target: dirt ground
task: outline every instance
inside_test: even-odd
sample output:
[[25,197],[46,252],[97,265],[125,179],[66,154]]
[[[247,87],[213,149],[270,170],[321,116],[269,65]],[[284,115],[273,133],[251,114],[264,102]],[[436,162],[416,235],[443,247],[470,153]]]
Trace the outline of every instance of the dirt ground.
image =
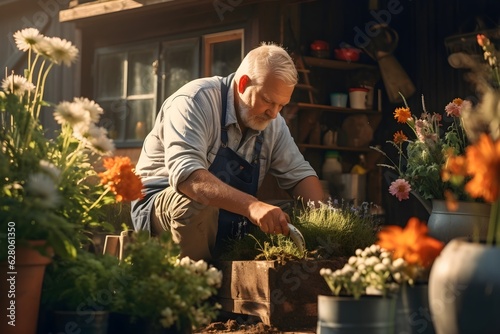
[[196,331],[195,333],[227,333],[250,334],[272,333],[277,334],[311,334],[316,333],[316,328],[311,328],[306,329],[302,328],[298,328],[295,330],[282,331],[274,327],[262,323],[258,317],[235,315],[237,314],[223,314],[220,315],[218,319],[207,326]]

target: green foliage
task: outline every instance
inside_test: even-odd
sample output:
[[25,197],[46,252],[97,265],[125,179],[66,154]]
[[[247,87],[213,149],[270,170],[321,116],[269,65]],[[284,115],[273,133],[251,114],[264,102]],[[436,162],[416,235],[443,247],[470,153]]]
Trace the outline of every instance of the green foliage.
[[[116,200],[108,184],[101,184],[94,166],[99,168],[101,158],[112,153],[114,146],[105,129],[97,126],[103,110],[95,102],[82,98],[75,98],[73,102],[61,102],[51,111],[54,105],[44,101],[45,82],[53,66],[63,64],[69,65],[76,60],[78,50],[68,41],[42,35],[37,29],[27,28],[14,33],[14,39],[19,49],[27,53],[27,67],[24,71],[25,77],[13,73],[1,81],[0,96],[0,205],[1,227],[4,232],[9,221],[15,224],[15,239],[18,244],[31,240],[45,239],[57,255],[65,257],[75,257],[78,248],[89,241],[88,236],[89,231],[96,228],[106,230],[110,226],[102,222],[102,208]],[[49,133],[43,127],[40,120],[41,112],[53,113],[56,121],[61,126],[56,133]],[[0,234],[0,248],[5,249],[6,234]],[[7,256],[3,250],[0,254],[0,262]]]
[[292,224],[296,226],[305,237],[307,253],[302,255],[296,246],[288,236],[267,234],[259,230],[253,231],[242,239],[229,242],[227,250],[220,260],[246,260],[261,259],[282,261],[306,257],[312,258],[327,259],[337,257],[346,257],[350,255],[357,249],[371,245],[376,239],[376,225],[374,219],[369,213],[369,206],[366,202],[360,207],[336,208],[331,204],[322,204],[318,208],[310,206],[305,208],[295,207],[291,216]]
[[370,245],[376,240],[376,226],[374,217],[369,213],[369,203],[364,203],[359,207],[335,207],[331,204],[321,204],[319,208],[309,207],[302,211],[296,214],[293,219],[294,223],[304,236],[308,250],[315,253],[317,257],[323,258],[342,257],[351,255],[356,249]]
[[120,276],[118,260],[116,257],[108,255],[98,255],[86,251],[80,250],[75,258],[67,259],[56,259],[48,266],[44,279],[44,283],[42,295],[42,303],[49,309],[59,311],[92,311],[109,310],[111,306],[111,301]]
[[148,322],[153,328],[169,327],[173,325],[181,325],[186,319],[195,327],[209,323],[217,314],[218,305],[210,301],[210,297],[215,294],[220,286],[222,276],[220,272],[203,261],[194,262],[188,258],[178,259],[179,247],[171,241],[169,234],[165,233],[157,238],[150,238],[148,233],[144,231],[134,235],[126,250],[126,257],[121,265],[123,276],[131,282],[117,290],[113,302],[113,310],[131,317],[134,322],[140,320]]

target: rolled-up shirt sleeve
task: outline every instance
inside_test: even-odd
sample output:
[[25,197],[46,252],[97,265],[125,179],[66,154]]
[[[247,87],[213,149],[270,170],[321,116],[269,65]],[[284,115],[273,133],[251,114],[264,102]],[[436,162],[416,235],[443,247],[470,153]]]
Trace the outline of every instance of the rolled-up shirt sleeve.
[[208,169],[210,163],[207,159],[207,153],[212,147],[208,144],[216,142],[217,132],[220,128],[218,117],[213,117],[213,108],[221,101],[213,101],[213,97],[209,95],[204,99],[194,99],[188,96],[181,95],[173,99],[165,112],[165,118],[163,134],[164,138],[166,167],[169,179],[169,184],[176,189],[180,183],[187,179],[192,172],[201,169]]

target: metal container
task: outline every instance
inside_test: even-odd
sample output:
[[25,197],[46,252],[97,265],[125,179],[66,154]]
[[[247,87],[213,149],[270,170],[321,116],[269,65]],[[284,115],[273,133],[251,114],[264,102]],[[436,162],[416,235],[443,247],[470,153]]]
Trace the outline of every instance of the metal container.
[[335,179],[330,186],[332,195],[335,198],[344,200],[344,202],[353,202],[354,205],[359,205],[366,200],[366,174],[359,174],[343,173],[335,176]]

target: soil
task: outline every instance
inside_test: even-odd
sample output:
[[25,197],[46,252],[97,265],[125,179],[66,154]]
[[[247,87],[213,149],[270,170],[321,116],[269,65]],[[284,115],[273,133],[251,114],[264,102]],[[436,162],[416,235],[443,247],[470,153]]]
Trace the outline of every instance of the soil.
[[[227,333],[250,334],[272,333],[277,334],[309,334],[316,333],[315,328],[304,329],[302,328],[297,328],[297,330],[282,331],[274,327],[262,323],[258,317],[244,316],[233,314],[230,315],[224,314],[215,321],[205,327],[198,330],[194,333]],[[228,317],[231,319],[224,319]]]

